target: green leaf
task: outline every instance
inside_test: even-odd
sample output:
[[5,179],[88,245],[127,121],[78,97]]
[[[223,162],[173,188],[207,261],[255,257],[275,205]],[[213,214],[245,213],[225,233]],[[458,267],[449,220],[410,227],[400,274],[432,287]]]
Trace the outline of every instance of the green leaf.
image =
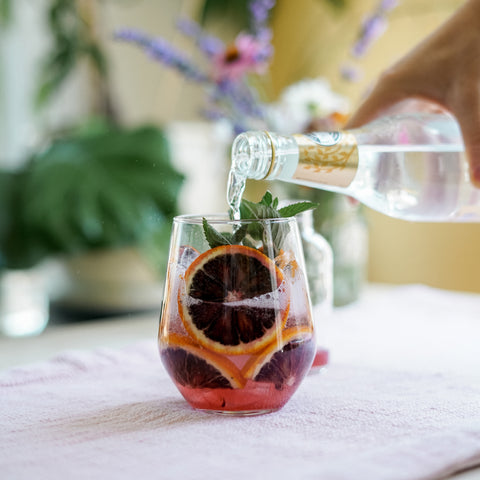
[[340,10],[344,9],[347,5],[348,1],[346,0],[323,0],[332,7],[338,10]]
[[264,245],[264,251],[269,252],[273,252],[276,256],[280,250],[289,230],[288,225],[277,223],[272,223],[268,232],[265,228],[265,224],[261,220],[272,218],[291,217],[317,206],[315,203],[305,201],[292,204],[277,210],[279,202],[278,198],[274,198],[268,190],[262,198],[260,202],[256,203],[246,200],[242,200],[240,207],[240,214],[241,218],[249,218],[258,219],[259,221],[248,225],[248,232],[253,239],[258,241],[262,241]]
[[249,226],[249,224],[243,224],[240,228],[236,229],[233,235],[232,234],[231,243],[234,244],[241,244],[242,242],[245,238],[247,234]]
[[318,204],[311,202],[307,201],[303,201],[283,207],[278,211],[281,217],[292,217],[306,211],[317,208]]
[[202,219],[203,227],[205,237],[211,249],[223,245],[231,245],[231,243],[224,235],[219,232],[209,224],[205,218]]
[[243,199],[240,206],[240,215],[242,219],[258,219],[275,218],[279,218],[280,216],[279,212],[274,208],[268,204],[264,201],[265,195],[260,202],[256,203]]
[[248,29],[250,17],[248,8],[249,0],[237,0],[230,2],[223,0],[204,0],[202,8],[199,15],[199,22],[204,25],[208,21],[213,21],[221,19],[222,23],[230,23],[238,26],[239,31],[240,30]]
[[[79,129],[77,133],[62,137],[52,142],[49,148],[36,154],[24,168],[21,186],[16,187],[17,194],[15,215],[10,218],[16,222],[15,228],[8,223],[9,244],[19,244],[23,251],[36,252],[37,256],[75,253],[94,249],[128,245],[142,245],[158,231],[170,225],[172,217],[177,213],[177,200],[183,177],[171,164],[167,140],[162,131],[153,127],[145,127],[129,130],[107,127],[101,129],[97,123],[93,124],[91,131]],[[0,248],[9,265],[14,259],[13,250],[4,248],[0,236]],[[0,234],[5,224],[0,221]],[[7,192],[7,186],[2,192]]]
[[105,80],[107,76],[107,57],[100,43],[95,41],[94,28],[90,21],[82,16],[78,0],[50,0],[47,13],[48,31],[51,36],[51,47],[49,52],[41,62],[40,68],[39,84],[36,88],[35,97],[35,106],[40,108],[50,101],[80,63],[85,59],[89,60],[95,72],[101,80]]
[[255,203],[246,199],[242,199],[240,206],[240,218],[258,220],[253,222],[243,225],[234,232],[233,236],[227,236],[218,232],[204,219],[203,221],[205,236],[211,247],[220,245],[231,244],[241,244],[253,246],[249,238],[255,241],[263,243],[265,252],[273,252],[275,256],[280,250],[283,243],[289,231],[289,227],[280,223],[271,223],[269,229],[266,229],[264,220],[268,219],[286,217],[291,217],[310,209],[316,208],[317,204],[308,201],[304,201],[289,205],[278,210],[277,209],[279,202],[278,198],[274,198],[271,192],[267,191],[259,202]]
[[94,43],[90,43],[85,45],[83,49],[84,54],[88,57],[98,72],[102,73],[102,76],[106,76],[108,68],[107,60],[104,53],[98,45]]
[[76,44],[71,38],[65,38],[59,46],[48,56],[44,59],[40,74],[40,82],[35,95],[35,105],[39,108],[46,104],[53,96],[73,71],[78,58],[78,52],[76,48]]
[[267,207],[272,206],[273,201],[273,197],[270,191],[266,191],[266,192],[259,203],[264,205],[267,206]]
[[11,0],[0,0],[0,25],[5,26],[7,26],[10,22],[12,18],[12,5]]

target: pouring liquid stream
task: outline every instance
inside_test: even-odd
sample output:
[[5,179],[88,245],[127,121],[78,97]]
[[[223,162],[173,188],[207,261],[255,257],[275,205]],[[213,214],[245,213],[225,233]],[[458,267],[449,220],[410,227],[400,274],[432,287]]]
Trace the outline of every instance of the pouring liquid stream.
[[230,210],[230,214],[232,219],[236,220],[240,220],[240,205],[243,193],[245,189],[246,183],[246,176],[237,171],[232,165],[232,167],[229,173],[227,187],[227,200]]

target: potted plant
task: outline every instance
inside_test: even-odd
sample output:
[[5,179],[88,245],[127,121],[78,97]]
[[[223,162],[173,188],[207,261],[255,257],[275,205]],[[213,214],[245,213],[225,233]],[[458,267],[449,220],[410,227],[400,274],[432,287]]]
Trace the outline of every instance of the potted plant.
[[[45,132],[43,143],[20,168],[13,172],[0,170],[0,269],[3,278],[19,272],[32,274],[45,265],[47,260],[55,259],[56,273],[61,273],[52,293],[56,305],[66,305],[87,316],[158,306],[162,300],[158,279],[162,278],[171,218],[177,213],[177,199],[183,177],[171,164],[168,142],[162,128],[151,126],[123,127],[110,92],[108,60],[95,33],[95,16],[92,4],[73,0],[50,0],[46,5],[45,14],[52,42],[41,66],[35,98],[37,108],[45,108],[81,62],[88,62],[94,85],[88,117],[79,119],[74,125],[61,131]],[[5,23],[14,13],[10,1],[3,1],[0,17]]]
[[61,260],[62,288],[52,292],[59,304],[74,308],[78,312],[89,315],[150,308],[161,303],[161,292],[157,278],[163,278],[171,219],[177,213],[177,196],[184,177],[171,166],[167,140],[160,128],[144,126],[133,129],[124,129],[103,124],[71,132],[52,141],[46,148],[33,154],[23,168],[16,172],[0,171],[0,203],[3,211],[0,217],[0,271],[6,272],[30,270],[33,274],[36,267],[49,259]]

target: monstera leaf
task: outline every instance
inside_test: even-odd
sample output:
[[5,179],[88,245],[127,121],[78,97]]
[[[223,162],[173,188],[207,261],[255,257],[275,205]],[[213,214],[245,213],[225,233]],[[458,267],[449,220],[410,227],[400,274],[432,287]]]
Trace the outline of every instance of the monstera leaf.
[[18,197],[21,190],[22,175],[16,172],[4,171],[0,171],[0,274],[3,269],[13,266],[20,267],[24,265],[30,266],[30,263],[35,263],[35,259],[31,259],[31,252],[25,248],[25,236],[22,231],[18,209],[19,201]]
[[23,251],[35,251],[36,255],[69,254],[98,249],[129,245],[147,245],[152,252],[151,243],[156,241],[155,249],[166,249],[166,241],[171,219],[177,212],[177,196],[184,177],[171,166],[167,140],[161,131],[154,127],[143,127],[134,130],[108,129],[92,134],[66,137],[56,140],[47,148],[33,157],[22,174],[21,191],[17,193],[15,218],[18,227],[10,230],[18,235],[8,243],[21,245],[26,236],[29,244]]

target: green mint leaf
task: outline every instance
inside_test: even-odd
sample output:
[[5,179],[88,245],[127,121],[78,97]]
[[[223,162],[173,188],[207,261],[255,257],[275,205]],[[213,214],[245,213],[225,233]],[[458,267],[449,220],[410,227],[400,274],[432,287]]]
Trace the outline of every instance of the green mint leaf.
[[231,237],[231,243],[234,244],[241,244],[242,242],[245,238],[247,234],[249,226],[249,224],[245,224],[240,227],[236,229]]
[[317,207],[317,204],[306,201],[300,202],[278,209],[279,200],[267,191],[259,202],[255,203],[245,199],[242,200],[240,206],[240,219],[258,220],[253,222],[245,224],[235,229],[233,234],[229,233],[220,233],[215,228],[208,224],[207,220],[203,218],[203,228],[205,237],[211,248],[223,245],[229,245],[242,244],[254,247],[254,242],[262,242],[264,247],[264,251],[274,252],[277,256],[289,231],[288,225],[283,225],[276,223],[272,223],[268,231],[265,228],[265,224],[262,220],[274,218],[291,217],[303,212]]
[[273,251],[276,255],[280,251],[289,231],[288,225],[272,224],[269,231],[267,232],[263,223],[261,220],[270,218],[291,217],[303,212],[317,207],[317,204],[306,201],[300,202],[278,209],[279,200],[268,191],[264,195],[260,202],[256,203],[246,200],[242,200],[240,207],[240,217],[243,219],[256,219],[260,221],[249,224],[248,229],[248,233],[253,240],[262,241],[264,247],[264,251]]
[[281,217],[291,217],[301,213],[308,210],[316,208],[318,204],[312,202],[304,201],[293,204],[288,205],[279,209],[278,212]]
[[263,203],[265,196],[259,203],[255,203],[247,200],[242,200],[240,207],[240,217],[243,219],[260,219],[275,218],[279,218],[280,216],[279,212],[271,206]]
[[254,242],[249,239],[249,237],[245,237],[242,242],[242,245],[247,246],[253,248],[257,248],[257,246]]
[[[255,219],[260,220],[270,218],[279,218],[279,213],[270,205],[272,201],[272,197],[267,195],[271,192],[267,192],[260,202],[256,203],[246,200],[242,200],[240,208],[240,215],[242,219]],[[248,225],[248,232],[253,239],[259,241],[264,241],[264,226],[262,222],[255,222]]]
[[272,206],[273,198],[273,197],[270,191],[267,191],[259,203],[268,207]]
[[259,222],[255,222],[248,225],[248,233],[251,237],[253,239],[259,241],[263,241],[264,233],[264,226],[263,224]]
[[209,224],[205,218],[203,218],[202,223],[205,237],[210,247],[210,248],[214,248],[218,246],[225,245],[231,245],[232,241],[225,235],[219,232],[213,227]]

